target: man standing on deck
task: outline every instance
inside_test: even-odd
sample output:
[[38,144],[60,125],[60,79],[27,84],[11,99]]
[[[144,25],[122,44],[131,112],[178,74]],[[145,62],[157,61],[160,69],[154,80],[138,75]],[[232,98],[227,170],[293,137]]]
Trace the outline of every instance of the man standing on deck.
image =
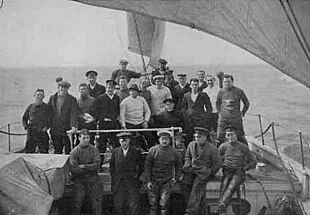
[[181,110],[181,106],[184,95],[186,93],[190,92],[191,90],[189,83],[187,83],[187,81],[186,74],[180,74],[176,75],[179,77],[179,86],[178,84],[175,88],[177,98],[176,99],[176,110]]
[[139,96],[143,97],[145,99],[149,106],[150,108],[151,100],[151,92],[147,89],[150,85],[150,83],[149,79],[145,78],[142,78],[140,81],[140,91]]
[[200,205],[206,192],[206,185],[215,175],[218,171],[222,165],[221,159],[218,154],[216,146],[207,141],[209,133],[208,129],[197,127],[194,128],[195,133],[194,134],[195,140],[191,142],[188,146],[185,156],[185,162],[183,168],[183,173],[184,173],[182,181],[184,186],[184,197],[187,204],[186,215],[194,215],[198,214]]
[[226,209],[231,200],[234,193],[238,188],[240,184],[244,182],[246,177],[245,172],[256,167],[256,161],[249,149],[247,145],[238,141],[237,140],[237,132],[236,134],[237,129],[231,126],[230,126],[225,129],[226,137],[227,141],[220,146],[218,150],[220,156],[224,163],[222,171],[223,172],[218,209],[219,214],[226,212]]
[[172,187],[180,177],[181,170],[182,166],[181,154],[175,149],[171,145],[171,135],[169,131],[163,129],[163,130],[158,131],[159,141],[160,144],[155,146],[150,149],[146,158],[144,171],[146,175],[148,194],[150,209],[149,215],[157,215],[159,210],[161,215],[168,215],[168,203],[171,192]]
[[159,67],[157,68],[153,71],[152,70],[151,76],[151,80],[152,84],[156,84],[155,83],[154,77],[158,75],[164,75],[166,71],[170,70],[168,66],[166,65],[168,64],[167,60],[163,59],[159,59],[158,61]]
[[123,132],[117,135],[119,139],[120,147],[118,147],[113,150],[110,162],[110,171],[112,179],[110,180],[113,182],[111,183],[114,201],[115,215],[124,215],[125,213],[124,209],[128,202],[129,210],[129,215],[139,215],[139,176],[142,172],[143,168],[143,162],[141,152],[129,143],[131,142],[130,138],[131,134],[126,132]]
[[77,119],[78,107],[76,98],[69,94],[68,91],[71,85],[69,82],[63,80],[63,81],[58,82],[58,92],[50,97],[48,104],[51,108],[52,112],[52,122],[50,132],[54,147],[55,151],[53,152],[56,154],[62,154],[63,148],[65,146],[65,154],[69,154],[71,150],[70,140],[69,139],[66,132],[71,129],[75,132],[77,125]]
[[125,78],[127,77],[122,77],[119,79],[118,86],[119,84],[119,89],[115,91],[115,94],[119,96],[120,100],[121,103],[125,98],[129,96],[128,83],[127,79]]
[[197,74],[199,82],[198,83],[198,91],[201,92],[207,87],[207,82],[205,80],[205,71],[203,70],[199,70]]
[[26,131],[27,129],[27,136],[25,149],[25,153],[34,153],[38,145],[39,153],[48,153],[49,145],[49,137],[47,131],[51,125],[51,111],[50,106],[43,102],[44,96],[44,89],[37,89],[34,94],[34,103],[30,104],[25,111],[22,120],[23,126]]
[[114,70],[111,76],[111,79],[115,81],[117,83],[119,83],[119,79],[122,77],[125,77],[128,83],[130,82],[132,78],[139,78],[143,75],[146,75],[144,74],[138,73],[127,69],[127,65],[130,63],[126,60],[122,59],[121,61],[120,59],[120,69]]
[[[79,130],[85,128],[89,130],[94,130],[96,129],[96,125],[95,120],[93,116],[94,115],[93,110],[93,105],[95,101],[95,98],[91,97],[89,94],[89,89],[86,83],[81,83],[79,86],[79,90],[80,96],[77,101],[78,105],[79,112],[78,119],[78,128]],[[89,143],[94,144],[95,137],[95,133],[91,133],[90,135],[91,139]]]
[[209,120],[212,112],[212,108],[209,96],[205,93],[201,92],[198,91],[198,86],[199,80],[194,78],[190,80],[190,82],[191,92],[186,93],[183,98],[181,109],[183,113],[186,120],[185,126],[186,140],[186,144],[188,144],[191,140],[192,142],[193,134],[193,128],[196,127],[203,127],[209,129],[210,125],[210,120]]
[[89,144],[90,138],[89,131],[86,129],[82,129],[79,134],[79,145],[74,148],[70,154],[70,159],[71,171],[73,179],[74,185],[74,196],[72,208],[71,213],[73,215],[79,215],[81,210],[84,197],[87,195],[90,200],[93,215],[101,215],[101,197],[100,193],[102,188],[98,186],[98,172],[100,164],[100,156],[97,148]]
[[[119,96],[115,95],[114,92],[116,83],[112,80],[107,80],[106,83],[106,92],[102,95],[97,98],[94,103],[94,111],[95,119],[100,122],[99,123],[99,129],[101,130],[118,129],[119,127],[119,120],[118,122],[120,111],[120,101]],[[107,145],[108,140],[109,138],[113,146],[119,145],[116,137],[114,133],[100,133],[99,142],[97,146],[100,152],[104,153]]]
[[[250,105],[248,98],[243,90],[233,85],[233,76],[226,73],[223,77],[223,88],[218,92],[216,104],[217,109],[219,113],[218,125],[217,132],[217,137],[219,145],[224,142],[225,134],[224,130],[229,124],[237,128],[237,137],[240,142],[247,144],[247,140],[246,140],[243,126],[243,122],[242,117],[244,117]],[[240,104],[241,100],[243,103],[243,107],[240,112]]]
[[91,97],[96,98],[97,98],[101,95],[105,93],[106,90],[104,86],[97,83],[97,79],[98,73],[95,71],[91,70],[87,72],[86,71],[86,76],[89,83],[88,85],[89,89],[89,93]]

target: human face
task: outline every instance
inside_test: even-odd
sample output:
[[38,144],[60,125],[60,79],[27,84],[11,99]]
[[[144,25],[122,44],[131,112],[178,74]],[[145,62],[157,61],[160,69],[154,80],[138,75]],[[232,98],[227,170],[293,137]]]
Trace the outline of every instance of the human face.
[[82,86],[79,88],[80,94],[81,95],[79,96],[84,97],[89,95],[89,90],[87,86]]
[[131,89],[129,92],[129,93],[133,98],[137,98],[138,94],[138,91],[134,90]]
[[36,103],[42,103],[44,98],[44,92],[40,91],[36,91],[38,92],[35,92],[34,96],[35,102]]
[[198,90],[198,83],[194,81],[191,81],[190,85],[192,92],[196,93]]
[[67,94],[69,89],[68,87],[62,86],[58,86],[58,91],[60,96],[63,96]]
[[166,68],[166,64],[162,63],[159,64],[160,70],[165,70]]
[[115,87],[113,84],[107,84],[106,86],[106,90],[107,94],[112,95],[113,95]]
[[123,90],[127,89],[127,80],[125,79],[120,79],[119,82],[120,89]]
[[169,147],[171,140],[169,135],[162,135],[161,137],[160,135],[159,141],[160,145],[165,148],[165,147]]
[[87,77],[87,81],[88,80],[90,85],[95,85],[96,84],[97,76],[93,74],[89,74]]
[[175,106],[176,105],[172,102],[166,102],[165,105],[166,110],[169,112],[173,111]]
[[86,134],[87,135],[83,134],[79,136],[79,139],[80,143],[78,144],[83,145],[89,144],[90,140],[90,135]]
[[208,76],[206,79],[208,86],[214,86],[214,81],[213,77]]
[[141,88],[144,89],[146,89],[149,85],[150,87],[149,81],[147,79],[143,79],[141,83]]
[[130,138],[128,137],[121,137],[120,139],[119,137],[119,142],[121,146],[124,150],[127,150],[129,148]]
[[120,66],[122,70],[126,70],[127,68],[127,64],[122,63],[121,65],[120,63]]
[[155,84],[159,87],[163,86],[164,81],[165,80],[161,78],[157,78],[155,82]]
[[167,81],[171,81],[173,76],[172,77],[172,73],[166,73],[165,76],[165,80]]
[[195,133],[194,136],[194,137],[196,141],[199,145],[202,145],[206,143],[207,137],[206,135],[200,134]]
[[229,89],[232,88],[233,84],[233,82],[231,78],[230,77],[228,78],[224,78],[223,81],[223,86],[225,89]]
[[203,72],[198,72],[198,79],[201,81],[203,81],[205,76],[205,73]]
[[225,136],[227,141],[231,143],[238,141],[237,140],[237,136],[235,132],[226,132]]
[[186,78],[183,78],[183,77],[179,79],[180,84],[183,86],[187,85],[186,84]]

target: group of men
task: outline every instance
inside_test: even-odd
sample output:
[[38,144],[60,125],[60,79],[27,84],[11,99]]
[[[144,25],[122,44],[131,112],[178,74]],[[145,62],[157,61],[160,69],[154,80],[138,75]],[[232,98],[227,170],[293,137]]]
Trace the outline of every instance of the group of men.
[[[197,214],[205,191],[204,187],[214,176],[221,166],[223,169],[224,178],[219,207],[219,212],[224,212],[235,189],[244,179],[244,172],[255,164],[255,160],[247,148],[242,119],[249,107],[249,102],[243,90],[233,85],[233,76],[226,74],[218,73],[219,85],[215,86],[216,78],[211,75],[206,75],[204,71],[198,71],[198,78],[193,78],[187,83],[186,74],[178,74],[179,82],[174,80],[173,71],[168,67],[166,60],[160,59],[158,68],[151,73],[151,81],[144,74],[135,72],[127,69],[128,61],[120,60],[120,68],[112,73],[111,79],[107,80],[105,87],[96,82],[98,74],[96,71],[87,71],[86,76],[89,83],[83,83],[79,85],[80,97],[77,99],[68,93],[71,84],[61,78],[57,78],[58,91],[50,97],[48,104],[44,103],[44,89],[36,89],[34,97],[36,101],[28,106],[23,116],[23,125],[27,131],[26,152],[31,153],[35,152],[37,146],[40,153],[48,153],[49,141],[48,129],[56,153],[61,154],[64,147],[66,155],[70,153],[71,147],[66,131],[71,130],[75,131],[83,129],[78,139],[79,143],[70,154],[70,164],[75,167],[72,171],[77,188],[76,203],[74,207],[74,215],[80,210],[81,204],[86,189],[91,189],[96,193],[92,186],[96,184],[96,173],[100,165],[99,151],[104,153],[108,140],[114,147],[110,167],[115,204],[115,209],[118,214],[123,214],[124,196],[128,195],[129,208],[130,214],[137,214],[138,179],[143,169],[141,165],[145,165],[144,171],[147,182],[148,193],[150,208],[150,214],[167,214],[167,207],[172,185],[177,181],[182,181],[184,193],[187,204],[186,214]],[[144,134],[150,149],[145,160],[145,164],[141,163],[141,153],[136,152],[130,145],[131,134],[125,133],[101,133],[96,141],[94,133],[87,132],[97,128],[101,130],[118,129],[145,128],[150,127],[160,128],[175,127],[182,127],[185,134],[185,142],[186,150],[183,167],[181,153],[171,146],[171,132],[164,130],[158,132],[159,139],[152,133]],[[140,88],[135,84],[128,85],[132,78],[141,78]],[[210,136],[217,131],[217,144],[210,143]],[[94,193],[94,205],[98,199]],[[98,207],[93,206],[93,210],[97,213]],[[241,111],[241,100],[244,106]],[[96,147],[90,146],[96,142]],[[231,181],[234,185],[228,186]]]

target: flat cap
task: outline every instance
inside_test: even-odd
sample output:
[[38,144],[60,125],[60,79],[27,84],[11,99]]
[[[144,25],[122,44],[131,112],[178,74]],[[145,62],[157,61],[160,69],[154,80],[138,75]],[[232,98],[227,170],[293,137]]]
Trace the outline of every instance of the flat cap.
[[107,81],[106,79],[106,84],[113,84],[115,86],[117,84],[114,80],[110,79],[108,79]]
[[96,76],[98,76],[98,73],[96,71],[92,70],[88,71],[87,71],[85,75],[87,76],[85,77],[87,77],[92,74]]
[[63,80],[57,83],[59,87],[60,86],[67,87],[67,88],[71,87],[71,84],[67,81]]
[[127,138],[131,137],[131,133],[129,132],[122,132],[116,135],[118,138],[126,138],[127,136]]
[[61,77],[57,77],[55,80],[56,83],[60,82],[64,79]]
[[174,71],[171,69],[169,69],[164,72],[165,76],[167,74],[172,74]]
[[128,89],[129,91],[132,90],[137,90],[135,91],[140,92],[139,88],[138,88],[137,84],[131,84]]
[[167,136],[171,137],[171,132],[169,130],[165,129],[162,129],[158,131],[157,134],[159,137],[163,136]]
[[194,133],[196,134],[203,135],[207,135],[209,132],[209,130],[205,128],[201,127],[194,127]]
[[127,60],[123,59],[121,61],[120,59],[120,64],[128,64],[129,62]]
[[164,79],[165,78],[164,75],[157,75],[153,77],[154,80],[159,79]]
[[176,75],[180,78],[184,78],[188,75],[184,74],[178,74]]
[[167,64],[168,63],[167,60],[164,59],[162,58],[157,61],[161,64]]
[[237,130],[237,128],[236,127],[232,125],[229,125],[225,127],[225,132],[236,132]]
[[163,103],[168,103],[166,102],[174,103],[175,105],[176,101],[175,100],[171,98],[168,98],[164,100]]

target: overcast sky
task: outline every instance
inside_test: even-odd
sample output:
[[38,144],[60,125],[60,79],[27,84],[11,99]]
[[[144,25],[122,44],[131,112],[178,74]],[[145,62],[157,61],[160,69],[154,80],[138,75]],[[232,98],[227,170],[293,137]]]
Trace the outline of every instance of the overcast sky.
[[[64,66],[116,66],[120,58],[128,58],[134,66],[141,64],[140,56],[129,53],[126,49],[127,45],[126,20],[126,16],[124,12],[117,11],[85,5],[65,0],[35,0],[4,0],[4,5],[0,12],[0,67]],[[262,62],[259,59],[237,47],[217,38],[190,28],[169,23],[167,27],[163,53],[162,56],[166,58],[173,65],[193,65],[226,64],[257,64]]]

